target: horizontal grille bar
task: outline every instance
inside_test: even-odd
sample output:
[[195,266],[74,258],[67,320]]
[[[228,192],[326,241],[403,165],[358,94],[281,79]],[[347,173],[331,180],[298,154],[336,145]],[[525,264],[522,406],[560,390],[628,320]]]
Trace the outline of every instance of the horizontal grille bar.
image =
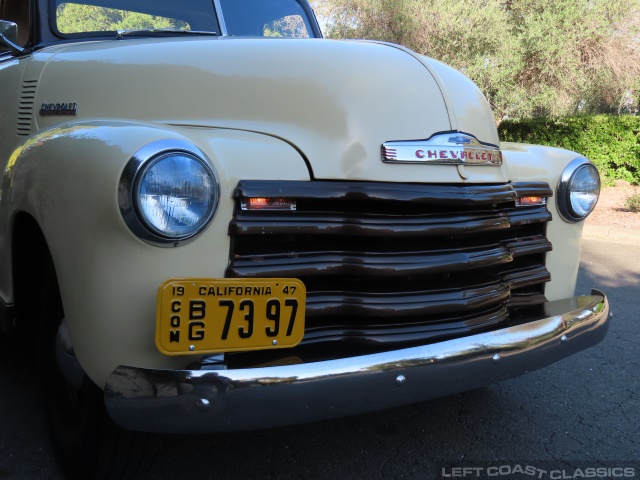
[[397,322],[381,325],[369,324],[354,326],[347,323],[325,326],[314,326],[308,327],[305,333],[305,342],[309,344],[324,342],[349,342],[376,345],[393,346],[400,343],[405,344],[415,344],[434,339],[466,334],[471,330],[484,329],[508,320],[509,316],[507,309],[501,305],[501,307],[477,311],[472,314],[465,316],[458,315],[451,318],[443,318],[439,321],[423,324]]
[[230,235],[254,235],[263,234],[268,230],[270,234],[304,234],[327,235],[354,235],[363,236],[370,235],[405,236],[410,235],[419,236],[430,235],[435,236],[460,234],[490,230],[509,228],[509,220],[504,214],[487,212],[474,215],[457,215],[401,216],[361,214],[338,217],[330,213],[325,214],[319,213],[311,215],[296,215],[294,219],[289,215],[243,215],[241,219],[230,223]]
[[509,290],[506,284],[496,283],[479,286],[467,286],[466,288],[426,291],[404,292],[314,292],[307,296],[307,315],[313,319],[324,316],[345,316],[375,318],[386,318],[416,316],[428,317],[445,313],[466,311],[484,307],[509,299]]
[[548,185],[543,183],[520,183],[493,185],[439,185],[405,184],[369,182],[328,182],[280,181],[241,181],[235,191],[234,198],[251,197],[260,197],[273,198],[286,197],[317,201],[329,199],[364,202],[373,205],[379,202],[392,203],[406,203],[437,205],[463,206],[467,207],[474,204],[493,204],[515,202],[518,196],[533,196],[552,197],[552,192]]
[[503,263],[510,261],[512,256],[507,248],[500,246],[494,246],[484,249],[475,249],[421,252],[408,252],[401,254],[378,253],[332,252],[307,252],[300,254],[275,254],[245,259],[241,256],[233,262],[234,267],[228,269],[228,276],[237,277],[276,277],[285,273],[292,276],[329,275],[382,276],[390,277],[410,275],[420,275],[462,270]]
[[404,236],[412,235],[426,236],[458,235],[490,230],[505,229],[518,225],[549,221],[552,217],[545,207],[534,207],[527,211],[508,210],[496,212],[475,212],[471,214],[439,214],[416,216],[357,214],[345,216],[338,216],[333,213],[316,213],[304,215],[247,213],[230,223],[229,235],[237,235],[291,234],[338,235],[357,235],[362,236],[373,235]]
[[392,277],[410,275],[421,275],[468,270],[511,262],[515,256],[546,252],[551,249],[550,243],[545,239],[539,237],[510,242],[505,245],[493,245],[455,249],[445,249],[417,252],[389,253],[330,252],[328,251],[275,253],[256,256],[237,255],[226,273],[230,277],[263,277],[325,275],[346,275]]

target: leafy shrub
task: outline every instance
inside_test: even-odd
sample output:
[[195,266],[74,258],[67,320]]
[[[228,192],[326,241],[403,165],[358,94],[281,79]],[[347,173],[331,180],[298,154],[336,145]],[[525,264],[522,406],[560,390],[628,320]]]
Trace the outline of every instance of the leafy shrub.
[[635,194],[637,195],[633,195],[626,199],[625,203],[625,207],[632,212],[636,212],[640,213],[640,194]]
[[548,118],[537,118],[514,121],[503,121],[499,127],[499,133],[502,140],[555,146],[575,151],[590,159],[598,168],[605,184],[610,185],[618,178],[636,184],[640,183],[640,116],[620,116],[598,115],[591,116],[562,117],[554,119]]
[[634,0],[311,0],[327,35],[333,38],[366,38],[400,43],[420,53],[442,61],[461,71],[478,85],[489,101],[498,120],[508,115],[512,118],[571,115],[583,113],[637,113],[640,96],[640,50],[637,46],[640,35],[640,1]]

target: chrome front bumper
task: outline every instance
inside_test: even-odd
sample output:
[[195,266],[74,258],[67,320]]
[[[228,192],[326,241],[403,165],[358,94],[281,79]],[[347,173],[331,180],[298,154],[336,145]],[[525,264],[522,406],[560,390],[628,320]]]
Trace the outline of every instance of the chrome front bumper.
[[598,343],[605,335],[608,327],[609,305],[604,293],[593,290],[592,295],[545,303],[544,314],[511,327],[423,346],[350,358],[296,365],[233,370],[154,370],[120,366],[109,376],[105,390],[106,407],[113,420],[121,426],[132,430],[162,432],[216,432],[261,429],[307,422],[378,410],[447,395],[479,387],[535,370]]

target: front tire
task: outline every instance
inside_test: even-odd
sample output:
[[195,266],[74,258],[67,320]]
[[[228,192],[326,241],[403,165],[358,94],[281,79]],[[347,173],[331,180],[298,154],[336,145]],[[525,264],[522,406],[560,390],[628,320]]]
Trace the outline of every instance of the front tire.
[[69,382],[59,365],[56,353],[58,332],[64,316],[55,273],[52,263],[48,262],[42,285],[40,299],[40,316],[39,320],[41,383],[45,414],[54,452],[62,469],[71,480],[117,480],[133,478],[148,454],[148,435],[123,430],[108,417],[104,404],[103,393],[86,375],[82,375],[80,382]]

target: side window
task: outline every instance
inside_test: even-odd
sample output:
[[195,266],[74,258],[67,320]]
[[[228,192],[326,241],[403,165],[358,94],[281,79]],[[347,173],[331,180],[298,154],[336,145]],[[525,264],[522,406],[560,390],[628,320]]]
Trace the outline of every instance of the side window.
[[309,34],[303,18],[299,15],[289,15],[270,22],[264,25],[263,33],[265,37],[276,37],[299,38],[308,38]]

